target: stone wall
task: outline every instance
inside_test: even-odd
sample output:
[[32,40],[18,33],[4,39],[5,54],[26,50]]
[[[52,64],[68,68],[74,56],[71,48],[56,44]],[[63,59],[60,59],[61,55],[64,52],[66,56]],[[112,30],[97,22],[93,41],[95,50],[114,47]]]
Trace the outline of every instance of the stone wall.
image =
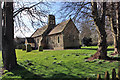
[[64,35],[64,48],[77,48],[81,45],[80,44],[79,41],[80,43],[79,38],[79,32],[76,27],[74,23],[73,23],[71,19],[70,21],[65,28],[63,33]]
[[63,34],[59,33],[60,34],[56,34],[48,36],[47,35],[48,41],[48,48],[57,50],[62,49],[64,49],[63,40]]

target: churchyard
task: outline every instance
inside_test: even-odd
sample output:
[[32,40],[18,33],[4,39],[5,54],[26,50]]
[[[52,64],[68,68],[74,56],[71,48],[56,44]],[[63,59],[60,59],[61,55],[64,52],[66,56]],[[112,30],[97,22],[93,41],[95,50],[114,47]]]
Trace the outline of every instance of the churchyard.
[[[76,49],[58,50],[42,50],[44,51],[33,50],[30,52],[23,51],[20,49],[16,49],[17,62],[19,66],[18,66],[10,72],[9,73],[6,69],[4,72],[3,79],[7,78],[11,79],[9,78],[88,78],[86,77],[92,78],[96,78],[97,76],[97,74],[101,74],[101,77],[104,77],[106,71],[109,71],[110,75],[111,78],[112,74],[112,69],[115,68],[117,73],[118,69],[118,62],[116,61],[112,62],[103,60],[100,60],[96,59],[92,61],[88,61],[86,60],[87,58],[92,56],[96,51],[97,50],[97,46],[91,46],[89,47],[83,47],[80,49]],[[109,46],[108,51],[108,56],[112,56],[110,55],[113,51],[113,46]],[[116,57],[118,57],[118,55],[113,56]]]

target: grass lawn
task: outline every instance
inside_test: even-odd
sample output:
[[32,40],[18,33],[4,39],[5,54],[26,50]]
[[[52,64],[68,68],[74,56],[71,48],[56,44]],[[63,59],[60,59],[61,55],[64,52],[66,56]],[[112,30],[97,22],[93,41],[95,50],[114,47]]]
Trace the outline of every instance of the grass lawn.
[[[97,47],[90,46],[92,47],[82,47],[82,49],[66,50],[55,50],[57,51],[49,50],[45,50],[42,52],[37,51],[39,50],[33,50],[32,52],[28,52],[20,50],[17,49],[16,52],[17,59],[19,66],[17,67],[12,71],[11,72],[5,71],[5,74],[3,75],[3,79],[6,78],[41,78],[39,77],[46,78],[85,78],[87,77],[96,78],[96,77],[98,73],[102,75],[103,78],[105,76],[103,76],[107,70],[110,74],[112,73],[112,69],[115,68],[118,70],[118,62],[112,62],[101,60],[96,60],[88,62],[86,62],[85,58],[89,57],[95,53],[97,48]],[[108,52],[108,56],[110,52],[113,52],[113,49],[109,49]],[[112,48],[114,47],[110,47],[108,48]]]
[[0,51],[0,67],[2,67],[2,51]]
[[1,74],[2,68],[2,51],[0,51],[0,80],[2,78]]

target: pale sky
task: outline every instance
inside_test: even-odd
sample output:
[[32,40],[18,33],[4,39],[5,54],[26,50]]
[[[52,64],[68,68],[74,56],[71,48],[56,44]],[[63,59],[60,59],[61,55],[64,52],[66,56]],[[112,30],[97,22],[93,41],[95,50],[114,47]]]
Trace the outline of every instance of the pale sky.
[[[120,1],[120,0],[39,0],[40,1],[47,2],[45,1],[52,2],[84,2],[82,1],[87,2],[92,2],[90,1],[99,2],[116,2]],[[16,1],[29,2],[34,2],[39,1],[37,0],[0,0],[2,1],[11,2]]]
[[[17,37],[15,36],[20,37],[26,37],[24,36],[29,37],[35,32],[35,30],[31,25],[30,27],[30,23],[28,19],[28,18],[27,14],[25,17],[24,15],[24,21],[27,25],[27,27],[28,25],[30,30],[29,31],[25,31],[22,29],[21,28],[22,32],[20,31],[16,31],[18,32],[14,33],[14,37]],[[58,20],[56,15],[55,14],[55,13],[60,6],[58,4],[55,3],[51,5],[55,5],[51,7],[53,8],[50,9],[50,13],[48,14],[52,14],[55,15],[56,19],[56,23],[58,23]],[[42,16],[42,21],[45,21],[47,24],[48,19],[43,17]],[[43,27],[41,26],[36,26],[39,27]],[[16,30],[15,31],[19,28],[15,28]],[[56,8],[56,6],[57,6],[57,7]]]
[[[22,29],[20,29],[24,32],[18,31],[15,33],[14,32],[14,37],[17,37],[15,36],[20,37],[26,37],[24,36],[29,37],[35,32],[35,28],[34,30],[33,27],[31,27],[29,22],[27,18],[27,16],[23,17],[25,18],[24,22],[28,24],[26,25],[29,26],[30,31],[25,31]],[[61,6],[61,3],[59,2],[56,3],[52,3],[51,5],[53,6],[50,8],[50,13],[48,14],[52,14],[55,15],[56,20],[56,24],[60,23],[61,21],[62,23],[62,19],[58,16],[62,15],[58,12],[57,13],[57,9],[58,11]],[[42,20],[46,22],[48,21],[48,19],[43,17]],[[43,27],[41,26],[36,26],[39,27]],[[66,20],[67,20],[67,19],[66,18]],[[16,27],[16,29],[17,29],[17,28]],[[16,30],[15,29],[15,31],[16,31]]]

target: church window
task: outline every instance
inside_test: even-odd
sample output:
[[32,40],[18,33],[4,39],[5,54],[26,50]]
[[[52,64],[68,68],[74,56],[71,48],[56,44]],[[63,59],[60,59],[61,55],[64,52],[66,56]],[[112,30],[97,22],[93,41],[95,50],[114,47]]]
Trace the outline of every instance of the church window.
[[58,44],[60,42],[59,35],[58,37]]

